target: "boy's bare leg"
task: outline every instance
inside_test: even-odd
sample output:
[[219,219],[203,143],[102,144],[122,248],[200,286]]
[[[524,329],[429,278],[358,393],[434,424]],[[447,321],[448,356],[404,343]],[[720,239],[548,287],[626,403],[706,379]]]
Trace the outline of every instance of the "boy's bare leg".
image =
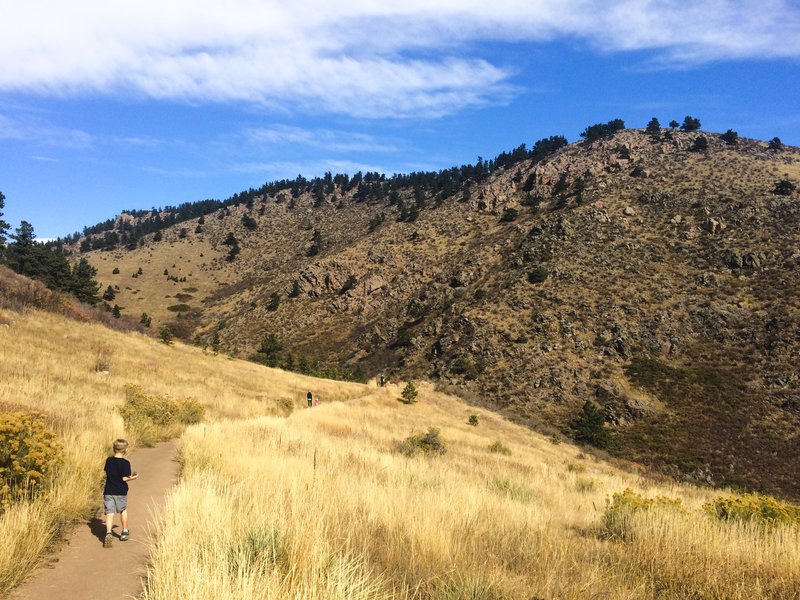
[[109,514],[106,514],[105,517],[106,530],[107,532],[111,532],[113,527],[113,523],[114,515],[113,513]]
[[120,514],[122,529],[126,531],[128,530],[128,519],[127,508],[120,513]]

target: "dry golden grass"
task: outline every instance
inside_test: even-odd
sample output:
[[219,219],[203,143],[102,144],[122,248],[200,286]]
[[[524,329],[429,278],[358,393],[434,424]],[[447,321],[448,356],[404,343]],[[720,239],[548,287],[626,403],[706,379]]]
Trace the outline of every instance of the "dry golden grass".
[[[487,598],[796,598],[800,582],[799,532],[785,528],[767,535],[756,528],[711,521],[700,509],[714,492],[683,486],[657,486],[587,457],[571,446],[554,444],[487,411],[471,408],[422,384],[419,404],[408,406],[398,402],[400,387],[377,391],[368,397],[297,412],[285,420],[268,417],[203,424],[189,429],[182,438],[183,480],[171,497],[162,522],[145,599],[187,598]],[[681,499],[686,511],[654,511],[633,515],[625,542],[603,534],[602,523],[608,495],[631,487],[650,497],[664,495]],[[396,442],[431,426],[439,428],[449,450],[442,458],[406,457],[397,451]],[[513,451],[510,456],[490,452],[489,445],[497,439]],[[479,415],[479,427],[466,424],[471,413]]]
[[[766,532],[756,527],[713,521],[701,508],[717,493],[688,486],[654,484],[587,456],[568,444],[553,445],[548,439],[419,384],[420,402],[410,406],[398,402],[401,385],[384,389],[308,378],[210,354],[183,345],[166,346],[138,334],[125,334],[39,312],[9,314],[11,327],[0,327],[0,397],[5,408],[30,408],[45,412],[69,453],[47,498],[0,514],[0,589],[7,590],[34,566],[52,535],[58,536],[99,501],[102,461],[112,439],[126,433],[117,411],[124,399],[124,384],[139,384],[147,393],[195,398],[207,408],[207,421],[186,430],[181,439],[182,480],[170,494],[160,525],[144,599],[233,599],[518,598],[630,599],[649,598],[797,598],[800,587],[800,536],[795,528]],[[681,498],[685,511],[651,510],[632,514],[624,541],[603,530],[606,497],[628,488],[649,497]],[[397,450],[398,441],[436,426],[448,447],[445,456],[408,458]],[[286,419],[276,409],[276,398],[292,399],[297,409]],[[305,410],[305,392],[310,389],[323,399],[319,407]],[[511,450],[510,456],[489,450],[497,440]],[[471,413],[480,417],[477,428],[467,423]]]
[[0,325],[0,411],[35,410],[46,414],[48,423],[67,450],[66,462],[56,475],[50,493],[32,504],[17,505],[0,515],[0,593],[19,582],[77,518],[83,518],[98,504],[103,462],[115,437],[126,436],[136,445],[135,433],[126,430],[117,410],[125,399],[125,384],[137,384],[148,394],[163,394],[178,398],[194,397],[206,407],[209,419],[240,419],[276,413],[276,398],[303,404],[309,388],[326,401],[365,394],[366,386],[316,380],[204,353],[199,349],[178,344],[168,347],[140,334],[124,334],[96,324],[76,322],[47,312],[31,311],[22,314],[4,309],[3,314],[8,326]]

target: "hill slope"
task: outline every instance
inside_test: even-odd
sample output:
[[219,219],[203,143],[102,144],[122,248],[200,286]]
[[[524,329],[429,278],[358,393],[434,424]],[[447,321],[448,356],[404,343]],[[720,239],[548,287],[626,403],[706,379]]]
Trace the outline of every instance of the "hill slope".
[[[741,139],[733,146],[714,133],[672,132],[672,138],[654,142],[643,130],[625,130],[608,139],[573,144],[540,161],[521,161],[447,198],[423,187],[399,189],[395,198],[374,199],[356,189],[313,198],[311,190],[260,198],[207,215],[197,234],[198,220],[178,225],[135,250],[90,253],[103,284],[119,287],[117,302],[128,315],[146,312],[190,341],[198,332],[207,344],[216,333],[224,351],[253,355],[267,333],[276,334],[283,351],[260,355],[265,361],[294,367],[315,360],[347,370],[433,379],[477,403],[490,406],[536,426],[566,428],[588,398],[603,406],[614,431],[614,453],[648,462],[671,474],[713,483],[763,487],[800,497],[800,481],[789,457],[800,455],[800,403],[795,384],[799,373],[797,312],[800,205],[795,195],[774,194],[778,180],[800,181],[800,153],[797,148],[769,149],[767,143]],[[232,232],[242,251],[230,262],[227,240]],[[411,205],[421,207],[417,219],[397,221]],[[709,142],[706,151],[691,151],[700,135]]]
[[[98,504],[98,482],[108,443],[121,434],[141,439],[140,425],[121,418],[127,399],[126,385],[136,384],[147,397],[193,398],[207,410],[203,421],[188,428],[180,437],[181,481],[169,495],[166,512],[159,524],[143,599],[228,598],[247,600],[279,598],[421,599],[466,598],[508,599],[600,597],[621,600],[642,598],[735,597],[745,600],[794,598],[800,582],[798,527],[713,518],[703,506],[720,498],[717,492],[672,482],[657,482],[582,453],[578,447],[554,441],[422,384],[418,404],[400,404],[396,385],[385,388],[305,378],[180,345],[167,346],[148,338],[29,309],[22,313],[1,307],[8,327],[0,327],[2,410],[43,410],[67,457],[43,496],[0,513],[0,590],[23,577],[43,549]],[[312,389],[323,399],[319,407],[301,410],[305,390]],[[295,411],[275,410],[274,397],[295,400]]]

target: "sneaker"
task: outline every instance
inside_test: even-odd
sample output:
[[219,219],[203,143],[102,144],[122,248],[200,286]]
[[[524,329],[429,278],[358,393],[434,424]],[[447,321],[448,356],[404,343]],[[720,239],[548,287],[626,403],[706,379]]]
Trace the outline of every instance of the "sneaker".
[[129,539],[129,531],[127,530],[123,530],[120,536],[120,540],[123,541],[125,541]]
[[111,532],[107,532],[104,539],[103,543],[103,547],[106,548],[111,548],[113,545],[113,536]]

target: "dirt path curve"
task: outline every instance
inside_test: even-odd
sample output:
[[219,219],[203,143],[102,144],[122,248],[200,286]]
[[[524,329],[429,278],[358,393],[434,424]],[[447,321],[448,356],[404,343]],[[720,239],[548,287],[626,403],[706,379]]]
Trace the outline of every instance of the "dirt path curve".
[[[76,528],[67,545],[57,557],[57,562],[40,569],[25,583],[11,593],[11,600],[116,600],[136,597],[142,592],[142,578],[145,574],[153,516],[163,507],[165,496],[177,480],[176,440],[148,448],[138,449],[129,456],[133,469],[141,476],[129,485],[129,527],[132,535],[128,541],[122,542],[117,538],[120,532],[119,515],[115,517],[114,531],[117,536],[111,549],[103,548],[102,540],[106,532],[100,513]],[[98,496],[98,504],[102,504],[102,497]]]

